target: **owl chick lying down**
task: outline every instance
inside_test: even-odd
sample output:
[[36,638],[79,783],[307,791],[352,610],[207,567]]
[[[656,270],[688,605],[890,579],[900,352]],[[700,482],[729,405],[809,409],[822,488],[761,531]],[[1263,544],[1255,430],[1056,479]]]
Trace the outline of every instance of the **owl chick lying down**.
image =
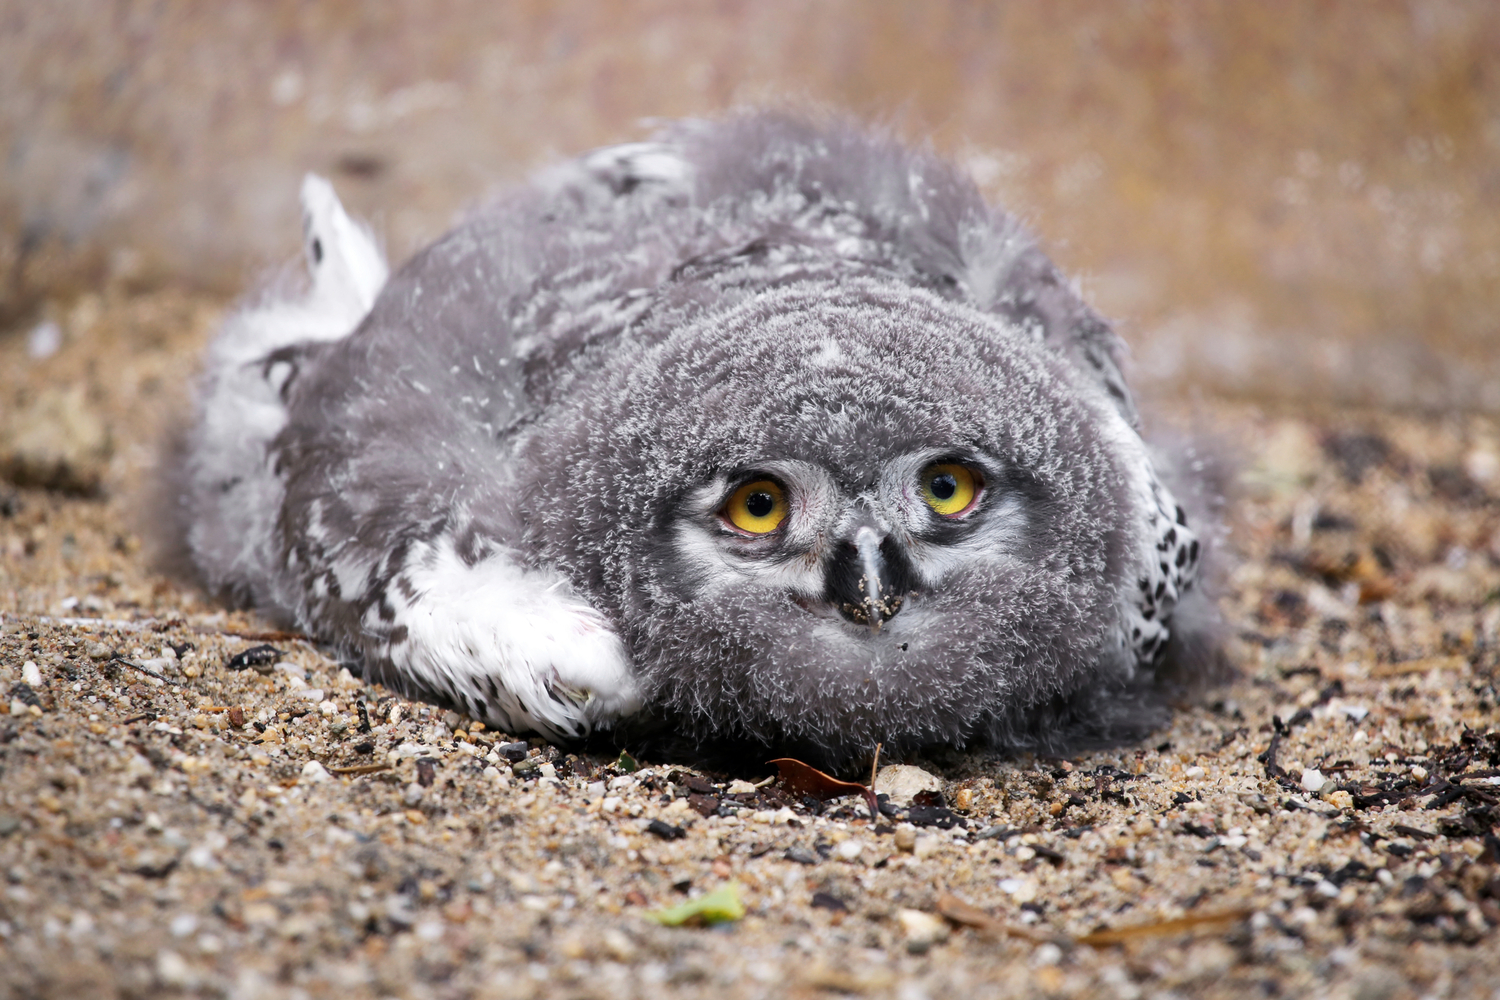
[[846,122],[821,123],[765,112],[672,125],[653,142],[607,148],[553,170],[466,221],[390,276],[369,234],[349,220],[328,183],[310,176],[302,188],[310,290],[242,308],[213,343],[183,473],[186,542],[208,588],[330,642],[361,662],[368,677],[503,729],[572,739],[608,727],[693,745],[775,747],[836,765],[887,747],[944,743],[1052,749],[1138,737],[1163,720],[1154,678],[1170,663],[1191,675],[1211,616],[1195,584],[1201,542],[1156,470],[1116,363],[1118,341],[1011,217],[991,207],[952,164]]

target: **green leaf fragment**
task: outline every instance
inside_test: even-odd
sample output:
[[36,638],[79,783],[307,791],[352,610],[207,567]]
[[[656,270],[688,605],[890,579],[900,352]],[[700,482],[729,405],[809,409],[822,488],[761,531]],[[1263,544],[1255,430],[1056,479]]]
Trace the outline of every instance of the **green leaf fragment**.
[[625,773],[633,773],[640,769],[640,764],[627,752],[622,750],[615,766],[619,770]]
[[647,918],[665,926],[681,926],[687,924],[703,924],[708,925],[739,920],[745,916],[746,910],[739,896],[740,884],[736,882],[729,882],[717,889],[698,898],[673,907],[644,914]]

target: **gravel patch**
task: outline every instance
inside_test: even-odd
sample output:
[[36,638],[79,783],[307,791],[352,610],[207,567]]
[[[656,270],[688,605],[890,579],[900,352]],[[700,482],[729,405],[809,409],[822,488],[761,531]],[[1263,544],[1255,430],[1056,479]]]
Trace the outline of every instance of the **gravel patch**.
[[[0,390],[13,397],[38,380],[83,393],[113,443],[90,494],[0,485],[0,996],[424,997],[1103,996],[1489,997],[1500,968],[1500,738],[1494,681],[1500,655],[1500,433],[1494,421],[1347,412],[1265,413],[1247,404],[1207,401],[1177,420],[1216,431],[1243,460],[1227,515],[1238,556],[1221,583],[1234,681],[1186,705],[1147,744],[1062,759],[1002,759],[952,752],[894,761],[876,819],[860,795],[824,801],[785,791],[768,764],[731,776],[610,751],[586,753],[482,726],[362,683],[318,645],[222,607],[152,571],[130,513],[154,474],[148,445],[168,419],[214,311],[211,304],[164,294],[103,302],[92,340],[71,337],[55,356],[30,360],[19,337],[0,345]],[[665,927],[650,916],[730,887],[743,918]],[[138,333],[149,315],[169,321],[152,347]]]

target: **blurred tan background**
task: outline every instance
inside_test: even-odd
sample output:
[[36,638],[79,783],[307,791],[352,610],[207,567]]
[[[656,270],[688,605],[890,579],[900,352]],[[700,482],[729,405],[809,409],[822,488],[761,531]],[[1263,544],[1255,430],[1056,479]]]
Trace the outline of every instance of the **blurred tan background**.
[[1022,214],[1133,346],[1135,378],[1144,388],[1500,412],[1500,5],[1489,0],[1380,2],[883,2],[872,0],[674,2],[433,0],[407,3],[0,1],[0,338],[20,337],[87,289],[180,287],[233,294],[297,252],[296,182],[306,169],[331,175],[351,209],[371,219],[397,261],[443,230],[464,207],[556,158],[647,132],[649,118],[707,114],[744,102],[808,99],[885,121],[966,161],[989,193]]

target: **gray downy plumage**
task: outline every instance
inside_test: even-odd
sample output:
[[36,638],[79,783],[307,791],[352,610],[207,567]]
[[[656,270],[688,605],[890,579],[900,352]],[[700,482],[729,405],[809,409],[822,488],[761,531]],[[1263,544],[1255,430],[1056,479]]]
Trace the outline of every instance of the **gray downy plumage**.
[[[875,745],[977,744],[1054,749],[1140,737],[1165,718],[1154,680],[1164,663],[1206,657],[1213,615],[1194,587],[1200,541],[1155,471],[1117,362],[1119,342],[1010,215],[990,206],[950,162],[853,123],[757,112],[669,126],[655,141],[602,150],[552,170],[466,221],[386,279],[373,245],[313,181],[304,191],[313,286],[298,298],[258,304],[231,319],[212,352],[186,467],[183,511],[195,559],[209,587],[332,642],[362,661],[369,677],[502,726],[569,738],[610,726],[684,746],[789,747],[831,765],[866,756]],[[785,497],[784,521],[768,534],[746,535],[724,513],[738,485],[770,481]],[[938,466],[971,471],[978,498],[960,515],[941,515],[921,483]],[[878,605],[870,574],[900,582]],[[1199,606],[1173,627],[1179,600]]]

